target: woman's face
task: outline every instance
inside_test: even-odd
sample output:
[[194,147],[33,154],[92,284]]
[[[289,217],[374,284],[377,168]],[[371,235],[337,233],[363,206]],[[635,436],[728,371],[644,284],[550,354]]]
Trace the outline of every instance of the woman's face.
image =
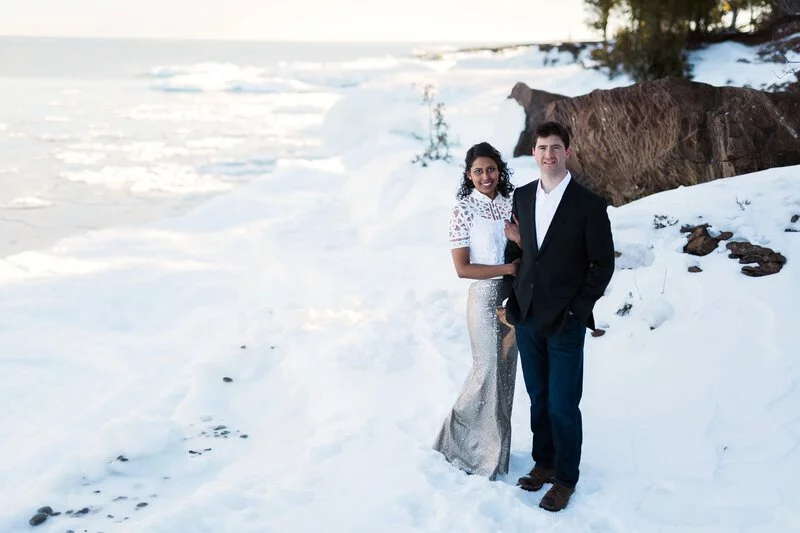
[[492,158],[486,157],[478,157],[473,162],[469,171],[469,175],[476,189],[481,193],[493,199],[496,195],[496,190],[499,180],[499,171],[498,166]]

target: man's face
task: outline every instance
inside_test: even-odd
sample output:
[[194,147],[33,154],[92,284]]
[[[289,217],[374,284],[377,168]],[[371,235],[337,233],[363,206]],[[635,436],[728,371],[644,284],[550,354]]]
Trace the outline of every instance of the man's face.
[[557,135],[551,135],[547,137],[537,137],[533,150],[533,154],[542,174],[552,177],[562,177],[566,172],[566,163],[572,152],[570,148],[565,148],[563,140]]

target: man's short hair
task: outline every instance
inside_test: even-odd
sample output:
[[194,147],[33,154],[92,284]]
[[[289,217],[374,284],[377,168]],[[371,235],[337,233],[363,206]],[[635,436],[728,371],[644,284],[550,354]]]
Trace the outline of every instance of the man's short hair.
[[538,138],[545,138],[552,135],[556,135],[561,138],[565,149],[569,148],[570,144],[570,134],[567,128],[559,122],[551,121],[538,125],[534,133],[534,149]]

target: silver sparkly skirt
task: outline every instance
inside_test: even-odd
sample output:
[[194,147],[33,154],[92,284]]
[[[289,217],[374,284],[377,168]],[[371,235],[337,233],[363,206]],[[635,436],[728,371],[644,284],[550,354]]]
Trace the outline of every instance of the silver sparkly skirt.
[[511,434],[511,416],[518,354],[514,330],[504,319],[504,311],[497,312],[503,298],[501,292],[502,280],[492,279],[476,281],[469,286],[467,306],[467,322],[472,351],[473,363],[462,390],[452,410],[446,419],[434,445],[434,449],[442,453],[448,461],[468,473],[487,476],[491,479],[508,472]]

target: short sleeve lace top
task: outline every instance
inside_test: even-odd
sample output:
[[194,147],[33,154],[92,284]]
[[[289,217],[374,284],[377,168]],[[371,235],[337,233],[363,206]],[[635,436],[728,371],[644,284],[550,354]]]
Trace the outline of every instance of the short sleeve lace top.
[[449,231],[449,240],[451,249],[463,247],[470,247],[470,262],[474,264],[497,265],[504,263],[504,252],[507,240],[504,233],[504,221],[509,220],[511,216],[512,200],[510,194],[507,198],[498,193],[493,200],[474,189],[469,196],[459,201],[453,209],[450,220]]

